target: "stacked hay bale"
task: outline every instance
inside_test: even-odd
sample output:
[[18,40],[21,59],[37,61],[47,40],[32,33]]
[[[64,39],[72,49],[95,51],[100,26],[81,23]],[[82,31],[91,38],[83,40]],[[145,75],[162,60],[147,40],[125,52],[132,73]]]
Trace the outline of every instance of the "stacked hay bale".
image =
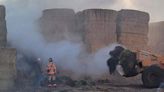
[[76,16],[77,22],[77,28],[78,32],[81,32],[83,41],[86,45],[88,51],[92,53],[93,52],[95,52],[100,49],[105,47],[111,43],[115,43],[116,41],[116,23],[117,11],[105,9],[89,9],[81,12],[78,12]]
[[7,36],[7,30],[6,26],[5,13],[5,7],[1,5],[0,6],[0,47],[6,47],[7,38],[6,40]]
[[158,22],[150,23],[149,26],[149,36],[148,34],[149,39],[149,43],[148,43],[151,48],[152,48],[154,52],[160,54],[164,54],[164,47],[163,49],[164,45],[164,40],[163,42],[164,36],[163,37],[164,33],[164,21],[160,21],[162,22]]
[[118,43],[125,45],[126,47],[132,50],[141,49],[145,49],[147,48],[148,36],[147,38],[148,32],[148,26],[149,18],[149,14],[144,12],[133,10],[122,10],[120,11],[119,11],[117,19],[117,37]]
[[68,39],[66,40],[74,40],[73,35],[73,34],[75,30],[75,14],[74,10],[70,9],[47,9],[43,11],[43,14],[40,20],[41,28],[42,31],[41,31],[46,40],[46,41],[51,42],[64,40]]
[[12,89],[12,88],[14,85],[14,79],[16,76],[15,77],[16,73],[15,63],[16,59],[16,50],[11,48],[0,48],[0,92],[6,92],[6,90]]
[[6,48],[7,38],[7,31],[6,27],[5,14],[5,7],[1,5],[0,6],[0,92],[6,92],[11,89],[14,85],[14,79],[16,72],[15,64],[16,62],[16,50],[11,48]]

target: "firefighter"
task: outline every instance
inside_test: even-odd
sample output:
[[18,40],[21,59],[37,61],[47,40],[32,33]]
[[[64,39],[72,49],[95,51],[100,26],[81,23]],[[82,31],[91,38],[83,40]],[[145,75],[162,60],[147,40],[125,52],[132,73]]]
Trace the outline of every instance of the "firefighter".
[[53,60],[54,59],[50,58],[49,58],[48,62],[49,60],[47,67],[48,81],[49,82],[48,84],[49,88],[51,86],[56,86],[56,84],[54,82],[56,78],[56,67],[54,63],[53,64]]

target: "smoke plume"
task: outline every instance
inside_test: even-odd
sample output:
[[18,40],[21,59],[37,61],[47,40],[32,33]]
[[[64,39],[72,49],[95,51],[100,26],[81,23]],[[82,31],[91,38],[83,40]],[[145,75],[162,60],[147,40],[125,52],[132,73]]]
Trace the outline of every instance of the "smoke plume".
[[164,83],[161,83],[161,84],[157,90],[157,92],[164,92]]
[[[91,75],[95,77],[96,76],[100,76],[106,72],[107,72],[106,60],[108,59],[108,51],[115,46],[110,47],[110,46],[102,49],[95,54],[92,55],[85,53],[82,42],[76,43],[70,42],[69,40],[65,40],[58,42],[47,44],[47,43],[39,32],[38,30],[40,30],[38,26],[38,19],[40,18],[42,10],[49,8],[71,8],[77,11],[89,8],[101,8],[116,9],[118,10],[124,8],[137,9],[141,10],[148,11],[152,14],[152,16],[162,15],[164,14],[157,9],[164,7],[160,3],[164,1],[163,0],[159,0],[159,2],[155,2],[147,3],[151,1],[145,0],[144,1],[138,0],[0,0],[0,3],[4,4],[6,6],[7,12],[7,16],[6,21],[7,19],[8,38],[8,42],[19,51],[29,56],[38,57],[44,62],[42,63],[46,63],[48,58],[52,57],[57,65],[63,69],[71,70],[75,75],[78,75],[85,74],[89,76]],[[151,4],[160,5],[160,7],[155,6],[151,9]],[[159,18],[153,17],[152,21],[158,20],[163,18]],[[141,3],[144,4],[141,8]]]
[[[99,77],[105,73],[109,71],[106,65],[106,61],[108,58],[108,51],[112,48],[108,47],[104,48],[99,51],[95,54],[89,54],[85,52],[85,49],[82,42],[77,42],[75,43],[68,40],[65,40],[57,42],[51,43],[47,43],[42,36],[39,30],[40,30],[38,26],[38,21],[41,16],[42,9],[43,10],[47,8],[66,7],[74,8],[78,6],[78,4],[73,7],[69,7],[73,4],[71,3],[73,2],[77,3],[81,2],[81,7],[86,4],[86,8],[89,8],[87,4],[87,3],[93,3],[93,0],[89,0],[85,2],[81,0],[77,2],[77,0],[72,0],[72,2],[65,2],[64,0],[56,0],[52,1],[48,0],[15,0],[7,1],[9,0],[4,0],[3,3],[5,4],[7,17],[6,18],[7,22],[8,36],[8,43],[13,47],[17,49],[18,53],[18,57],[17,66],[18,70],[20,70],[26,72],[31,72],[30,68],[31,68],[30,64],[33,64],[33,58],[41,58],[42,64],[46,64],[49,57],[52,57],[59,68],[63,70],[67,70],[71,71],[71,73],[77,77],[84,75],[91,77]],[[105,3],[105,0],[92,4],[96,7],[100,5],[99,3]],[[24,54],[27,58],[23,59]],[[26,59],[28,58],[32,58],[30,59]],[[78,7],[77,10],[79,10]]]

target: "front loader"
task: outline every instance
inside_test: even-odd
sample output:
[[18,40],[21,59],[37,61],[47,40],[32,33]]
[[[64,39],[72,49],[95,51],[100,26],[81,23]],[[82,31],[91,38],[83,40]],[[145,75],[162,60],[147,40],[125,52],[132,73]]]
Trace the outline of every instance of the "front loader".
[[110,74],[112,74],[116,69],[122,76],[127,77],[131,77],[135,76],[139,74],[142,74],[142,81],[144,86],[150,88],[159,87],[162,82],[164,82],[164,56],[153,54],[149,52],[140,50],[132,51],[131,51],[120,46],[116,46],[114,50],[109,53],[111,57],[108,59],[107,64],[109,67]]

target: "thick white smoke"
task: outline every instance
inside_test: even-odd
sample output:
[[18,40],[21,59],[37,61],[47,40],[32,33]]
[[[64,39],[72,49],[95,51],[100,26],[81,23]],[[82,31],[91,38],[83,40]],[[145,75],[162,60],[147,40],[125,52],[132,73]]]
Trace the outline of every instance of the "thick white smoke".
[[[9,43],[14,47],[18,49],[18,50],[30,55],[34,55],[36,57],[40,57],[45,64],[46,60],[50,57],[54,57],[55,61],[61,68],[68,69],[72,70],[76,75],[84,74],[89,75],[99,76],[107,72],[106,60],[108,59],[108,51],[109,51],[111,47],[104,48],[93,55],[88,55],[84,52],[85,55],[80,56],[83,51],[84,51],[83,44],[79,43],[75,43],[68,41],[67,40],[55,43],[47,44],[40,33],[39,32],[38,23],[38,19],[40,18],[42,10],[46,9],[47,8],[72,8],[76,10],[76,11],[81,10],[88,8],[105,8],[116,9],[127,8],[131,8],[138,9],[135,7],[139,7],[139,6],[139,2],[135,0],[132,2],[129,0],[1,0],[0,3],[2,3],[6,6],[7,10],[7,14],[6,21],[7,19],[8,39]],[[137,6],[133,3],[138,3]],[[148,8],[144,7],[144,8],[148,9],[149,7]]]
[[157,92],[164,92],[164,83],[161,83],[161,84],[157,90]]
[[[47,44],[47,43],[39,32],[38,21],[38,20],[41,16],[41,13],[43,9],[51,7],[52,1],[49,0],[10,0],[12,1],[5,0],[4,3],[6,7],[6,12],[7,16],[6,18],[7,22],[8,36],[8,42],[19,51],[26,54],[27,55],[34,55],[32,56],[41,58],[43,64],[47,63],[48,58],[51,57],[55,60],[54,61],[57,65],[59,67],[64,70],[71,70],[73,74],[77,76],[86,75],[91,77],[95,77],[95,78],[100,76],[109,71],[106,64],[106,60],[109,58],[108,53],[111,48],[110,46],[102,49],[95,54],[92,55],[90,54],[85,53],[82,42],[76,43],[65,40],[59,42],[51,43]],[[54,3],[54,7],[59,7],[57,6],[59,5]],[[89,0],[90,3],[93,3],[93,0]],[[26,65],[24,65],[25,67],[22,67],[25,71]],[[59,0],[56,0],[52,2],[56,1],[58,4]],[[59,1],[65,3],[64,2],[64,0],[63,0]],[[77,2],[76,0],[72,0],[72,1]],[[81,0],[81,2],[85,3]],[[96,3],[96,5],[100,3]],[[63,6],[60,7],[64,7],[64,4]]]

